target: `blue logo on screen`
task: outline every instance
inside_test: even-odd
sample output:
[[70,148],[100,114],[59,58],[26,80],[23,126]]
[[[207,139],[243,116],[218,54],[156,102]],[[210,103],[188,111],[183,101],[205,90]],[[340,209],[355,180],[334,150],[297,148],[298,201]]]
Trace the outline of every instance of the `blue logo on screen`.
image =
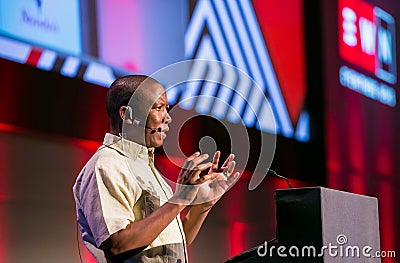
[[1,19],[0,28],[1,31],[29,43],[46,47],[73,54],[80,54],[82,51],[81,43],[80,20],[79,0],[57,1],[33,0],[20,1],[0,0],[0,15]]
[[38,6],[39,11],[41,11],[42,5],[42,0],[36,0],[37,8]]

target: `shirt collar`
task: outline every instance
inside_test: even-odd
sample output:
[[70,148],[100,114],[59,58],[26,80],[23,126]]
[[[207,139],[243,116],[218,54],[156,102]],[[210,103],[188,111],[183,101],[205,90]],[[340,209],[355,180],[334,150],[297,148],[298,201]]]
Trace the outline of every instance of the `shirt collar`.
[[118,136],[108,133],[107,132],[104,138],[103,144],[104,146],[112,148],[116,150],[125,156],[132,159],[132,160],[136,160],[139,156],[143,158],[148,159],[149,155],[149,152],[152,156],[154,152],[154,148],[148,148],[135,142],[125,139],[120,136]]

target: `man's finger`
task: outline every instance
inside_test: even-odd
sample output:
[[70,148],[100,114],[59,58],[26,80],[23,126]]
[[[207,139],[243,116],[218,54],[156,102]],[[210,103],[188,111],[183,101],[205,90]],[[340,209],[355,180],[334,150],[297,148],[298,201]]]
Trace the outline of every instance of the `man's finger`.
[[230,154],[224,162],[222,166],[222,168],[225,168],[228,164],[230,162],[234,159],[235,155],[234,154]]
[[196,151],[198,152],[196,152],[190,156],[185,160],[185,163],[184,163],[182,168],[185,169],[190,170],[191,163],[193,159],[197,158],[200,154],[200,152]]
[[232,162],[229,162],[225,168],[224,168],[222,172],[225,177],[228,178],[234,170],[236,163],[235,161],[230,161]]
[[197,171],[195,172],[199,172],[199,173],[212,166],[212,163],[210,162],[206,162],[208,163],[204,163],[197,166]]
[[210,173],[214,170],[218,170],[218,166],[220,155],[221,154],[220,151],[216,151],[213,158],[212,163],[212,167],[210,167],[210,169],[209,173]]
[[202,164],[201,164],[197,166],[195,170],[190,176],[190,182],[191,184],[195,184],[198,181],[200,173],[205,170],[210,168],[212,165],[212,163],[210,162]]
[[220,174],[221,173],[211,173],[206,175],[205,175],[199,178],[198,181],[199,183],[203,183],[207,181],[212,181],[217,178]]
[[241,173],[237,172],[234,174],[229,176],[229,179],[228,177],[227,182],[229,186],[230,187],[237,182],[240,176],[240,174]]
[[187,158],[186,161],[190,161],[199,156],[200,154],[200,152],[196,151],[198,152],[196,152]]
[[190,161],[187,162],[185,168],[189,170],[197,170],[198,168],[197,166],[203,162],[209,157],[208,154],[203,154],[196,157]]
[[236,163],[235,161],[231,161],[228,165],[227,167],[228,171],[229,176],[231,173],[232,175],[233,170],[234,171]]
[[191,165],[196,166],[200,165],[200,164],[206,160],[209,156],[208,154],[203,154],[195,158],[191,161]]

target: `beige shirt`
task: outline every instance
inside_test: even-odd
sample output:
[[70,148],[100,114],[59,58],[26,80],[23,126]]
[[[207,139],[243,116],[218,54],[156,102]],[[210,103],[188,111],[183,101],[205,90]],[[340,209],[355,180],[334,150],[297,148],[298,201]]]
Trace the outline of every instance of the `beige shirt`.
[[[97,248],[114,233],[125,228],[130,223],[143,219],[168,200],[173,194],[171,189],[154,166],[154,148],[148,148],[117,136],[106,133],[103,144],[82,169],[73,187],[73,191],[76,204],[77,218],[83,240],[85,244],[95,255],[100,251],[92,251]],[[185,239],[182,225],[178,215],[145,250],[161,247],[168,244],[175,244],[179,251],[171,251],[184,262],[186,257]],[[160,250],[166,252],[165,248]]]

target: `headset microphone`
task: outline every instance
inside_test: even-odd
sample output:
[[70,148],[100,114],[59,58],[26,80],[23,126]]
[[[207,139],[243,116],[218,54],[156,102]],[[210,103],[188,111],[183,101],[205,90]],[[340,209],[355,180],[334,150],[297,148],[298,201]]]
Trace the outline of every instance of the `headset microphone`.
[[[130,106],[126,106],[126,111],[128,112],[130,120],[131,119],[132,121],[133,117],[133,112],[131,107]],[[126,119],[126,114],[125,117]],[[135,120],[136,122],[136,119]]]
[[141,126],[147,129],[151,130],[150,134],[155,134],[157,132],[162,132],[162,128],[161,127],[157,128],[152,128],[147,126],[143,126],[140,121],[135,118],[134,120],[133,117],[132,108],[130,106],[126,106],[126,110],[128,111],[129,117],[132,121],[132,124]]
[[144,127],[151,130],[150,134],[153,134],[157,132],[161,132],[162,131],[161,127],[160,127],[156,129],[146,126]]

